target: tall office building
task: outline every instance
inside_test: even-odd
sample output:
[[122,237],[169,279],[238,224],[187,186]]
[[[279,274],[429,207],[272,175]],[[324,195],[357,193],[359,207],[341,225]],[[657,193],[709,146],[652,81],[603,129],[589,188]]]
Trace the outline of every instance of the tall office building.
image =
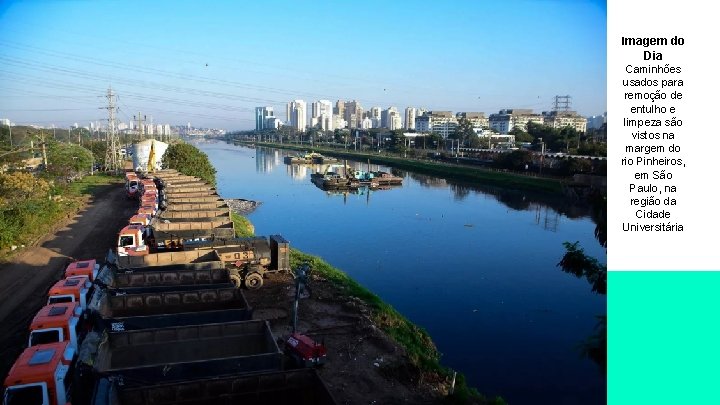
[[307,121],[306,102],[302,100],[295,100],[287,104],[287,118],[289,123],[291,127],[300,132],[305,132]]
[[268,107],[256,107],[255,112],[255,118],[256,128],[255,126],[256,131],[260,131],[268,128],[267,122],[270,117],[274,117],[273,107],[266,106]]

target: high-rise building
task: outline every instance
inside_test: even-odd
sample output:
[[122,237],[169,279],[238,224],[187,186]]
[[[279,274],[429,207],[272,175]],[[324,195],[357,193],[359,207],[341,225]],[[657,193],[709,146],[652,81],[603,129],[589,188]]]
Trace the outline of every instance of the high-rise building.
[[404,124],[405,129],[415,129],[415,121],[417,114],[417,109],[413,107],[407,107],[405,110],[405,126]]
[[356,128],[360,126],[362,121],[362,117],[363,109],[359,102],[353,100],[344,104],[344,118],[348,123],[349,128]]
[[270,117],[274,117],[273,107],[268,106],[264,107],[255,107],[255,120],[256,128],[255,126],[256,131],[260,131],[268,128],[268,120]]
[[402,127],[403,121],[401,116],[399,112],[395,111],[389,111],[388,114],[388,121],[389,127],[387,127],[391,130],[395,130],[403,128]]
[[[392,119],[391,117],[395,115],[399,115],[399,114],[396,107],[392,106],[386,110],[382,110],[381,115],[381,127],[390,129],[393,124],[391,121]],[[401,119],[401,123],[402,125],[402,121]]]
[[287,104],[288,120],[288,124],[296,130],[300,132],[305,132],[306,128],[307,118],[307,113],[306,102],[302,100],[295,100]]
[[381,111],[382,111],[381,107],[377,107],[377,106],[371,108],[369,118],[373,119],[377,119],[380,120],[381,118]]
[[[311,106],[311,127],[317,127],[318,125],[325,130],[327,130],[322,127],[332,126],[323,122],[323,116],[327,119],[332,116],[333,107],[329,100],[319,100],[312,103]],[[331,119],[328,121],[332,121]]]
[[335,107],[333,110],[333,114],[338,115],[344,118],[345,104],[346,103],[342,100],[337,100],[336,103]]

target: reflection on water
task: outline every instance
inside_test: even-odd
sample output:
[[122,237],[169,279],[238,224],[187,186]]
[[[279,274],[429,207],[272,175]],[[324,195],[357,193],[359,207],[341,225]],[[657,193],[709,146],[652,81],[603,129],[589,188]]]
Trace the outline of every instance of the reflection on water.
[[[358,161],[346,160],[341,164],[286,164],[282,158],[293,153],[272,148],[259,147],[255,149],[256,168],[259,173],[271,172],[277,166],[284,166],[287,174],[296,180],[309,180],[312,173],[324,173],[331,169],[347,165],[347,170],[386,171],[404,179],[412,179],[421,187],[444,189],[448,188],[452,191],[454,200],[459,202],[464,200],[473,193],[481,193],[485,196],[494,199],[508,208],[518,211],[534,211],[536,223],[546,230],[556,232],[560,223],[560,217],[577,218],[590,217],[596,224],[595,236],[602,247],[606,247],[605,228],[606,224],[605,211],[597,207],[576,204],[560,197],[551,197],[537,193],[507,189],[495,186],[487,186],[450,179],[446,179]],[[394,187],[380,187],[373,190],[339,190],[330,191],[317,187],[330,195],[347,196],[351,194],[369,195],[373,192],[392,189]]]
[[[443,354],[442,363],[466,374],[469,383],[488,395],[501,395],[512,404],[605,404],[605,379],[600,369],[579,352],[582,342],[595,331],[597,315],[606,314],[606,298],[592,293],[585,282],[563,272],[556,266],[565,252],[562,243],[579,241],[587,253],[605,263],[606,251],[595,238],[594,211],[559,199],[527,192],[484,186],[372,165],[371,170],[385,170],[403,178],[403,185],[386,190],[360,189],[356,191],[330,192],[319,189],[310,180],[310,174],[324,169],[320,165],[301,166],[284,164],[282,151],[261,148],[253,149],[217,143],[200,145],[218,170],[218,185],[223,197],[261,200],[263,205],[249,216],[259,235],[281,233],[298,249],[321,256],[360,282],[430,333]],[[353,169],[368,170],[367,162],[347,162]]]

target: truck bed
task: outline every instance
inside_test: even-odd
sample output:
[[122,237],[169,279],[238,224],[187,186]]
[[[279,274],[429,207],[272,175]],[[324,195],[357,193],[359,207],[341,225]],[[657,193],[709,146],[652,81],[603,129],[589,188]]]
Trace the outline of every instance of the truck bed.
[[331,395],[315,370],[311,369],[244,375],[236,375],[210,379],[187,380],[175,383],[130,388],[108,379],[101,379],[98,383],[94,405],[147,405],[154,404],[163,405],[178,404],[207,405],[230,404],[259,405],[263,404],[282,405],[333,405],[337,403]]
[[[172,230],[163,231],[153,229],[153,237],[158,245],[161,243],[169,243],[173,241],[186,241],[212,239],[220,239],[233,238],[235,235],[233,223],[231,222],[220,226],[207,229]],[[173,225],[183,225],[188,223],[177,223]],[[161,250],[160,245],[157,250]]]
[[202,210],[219,209],[217,208],[225,209],[225,208],[229,209],[229,207],[224,200],[219,200],[211,202],[189,202],[183,203],[174,201],[172,205],[168,206],[167,211],[189,211]]
[[166,199],[168,202],[168,204],[185,203],[210,203],[218,201],[223,201],[218,194],[198,197],[174,197],[166,195]]
[[222,261],[215,261],[204,263],[140,268],[132,270],[121,269],[105,265],[98,274],[97,280],[104,284],[107,288],[120,289],[143,287],[170,286],[231,283],[230,273]]
[[161,220],[170,220],[172,223],[180,220],[188,220],[209,218],[218,217],[229,217],[230,209],[226,208],[224,209],[210,209],[206,210],[184,211],[162,211],[156,216]]
[[[199,378],[206,378],[237,373],[251,373],[267,371],[279,371],[282,367],[283,355],[274,339],[267,321],[250,321],[175,327],[107,333],[98,341],[86,340],[82,346],[98,344],[96,352],[92,353],[92,348],[85,347],[82,361],[86,364],[91,364],[95,373],[106,376],[110,375],[122,378],[125,386],[129,387],[164,382],[185,380],[190,377]],[[89,352],[91,359],[86,358]]]
[[180,286],[173,288],[161,287],[153,289],[148,287],[143,291],[136,291],[118,292],[111,290],[99,290],[95,292],[88,307],[91,313],[103,318],[113,318],[139,316],[160,315],[227,309],[237,309],[248,310],[249,306],[241,290],[231,285],[224,284],[217,286],[200,285],[196,286]]
[[229,215],[208,221],[193,220],[184,222],[172,221],[166,222],[162,220],[154,220],[152,223],[153,232],[187,231],[194,230],[211,230],[217,228],[232,227],[233,223],[229,218]]

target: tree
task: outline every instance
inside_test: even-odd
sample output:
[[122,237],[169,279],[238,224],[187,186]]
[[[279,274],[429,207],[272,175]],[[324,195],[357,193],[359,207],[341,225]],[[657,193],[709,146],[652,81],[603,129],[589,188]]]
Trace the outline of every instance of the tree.
[[0,173],[0,206],[5,205],[9,205],[31,199],[45,198],[50,190],[50,186],[48,182],[27,172],[15,172],[13,173]]
[[178,143],[169,146],[162,158],[163,168],[167,169],[171,168],[181,172],[186,175],[192,176],[196,176],[209,183],[215,186],[216,182],[215,174],[217,172],[210,162],[207,155],[194,146],[186,143]]
[[500,155],[496,161],[496,163],[499,167],[504,168],[518,170],[524,169],[526,165],[532,164],[532,155],[530,151],[524,150],[516,150],[509,153],[504,153]]
[[[572,274],[579,278],[583,277],[591,284],[591,288],[593,292],[603,295],[607,295],[607,268],[596,259],[586,255],[583,249],[579,246],[579,242],[572,243],[568,242],[562,243],[567,251],[557,266],[567,273]],[[607,316],[598,316],[598,321],[596,327],[596,332],[587,339],[582,346],[582,350],[584,354],[594,361],[605,371],[607,366]]]
[[392,130],[391,133],[391,137],[387,144],[387,149],[392,152],[399,153],[403,153],[406,149],[406,143],[405,145],[406,139],[403,130]]
[[534,141],[534,137],[519,127],[515,127],[510,131],[507,133],[515,136],[515,141],[518,142],[532,142]]
[[477,136],[472,125],[471,121],[464,117],[461,117],[458,122],[458,125],[450,136],[451,138],[459,140],[461,145],[468,145],[470,140],[473,136]]
[[68,180],[74,177],[89,173],[93,164],[93,153],[80,145],[57,142],[50,142],[47,148],[47,155],[48,165],[47,172],[53,175],[63,177]]
[[89,141],[84,144],[84,147],[91,151],[95,162],[104,162],[107,149],[107,141],[99,141],[95,140],[93,141]]

